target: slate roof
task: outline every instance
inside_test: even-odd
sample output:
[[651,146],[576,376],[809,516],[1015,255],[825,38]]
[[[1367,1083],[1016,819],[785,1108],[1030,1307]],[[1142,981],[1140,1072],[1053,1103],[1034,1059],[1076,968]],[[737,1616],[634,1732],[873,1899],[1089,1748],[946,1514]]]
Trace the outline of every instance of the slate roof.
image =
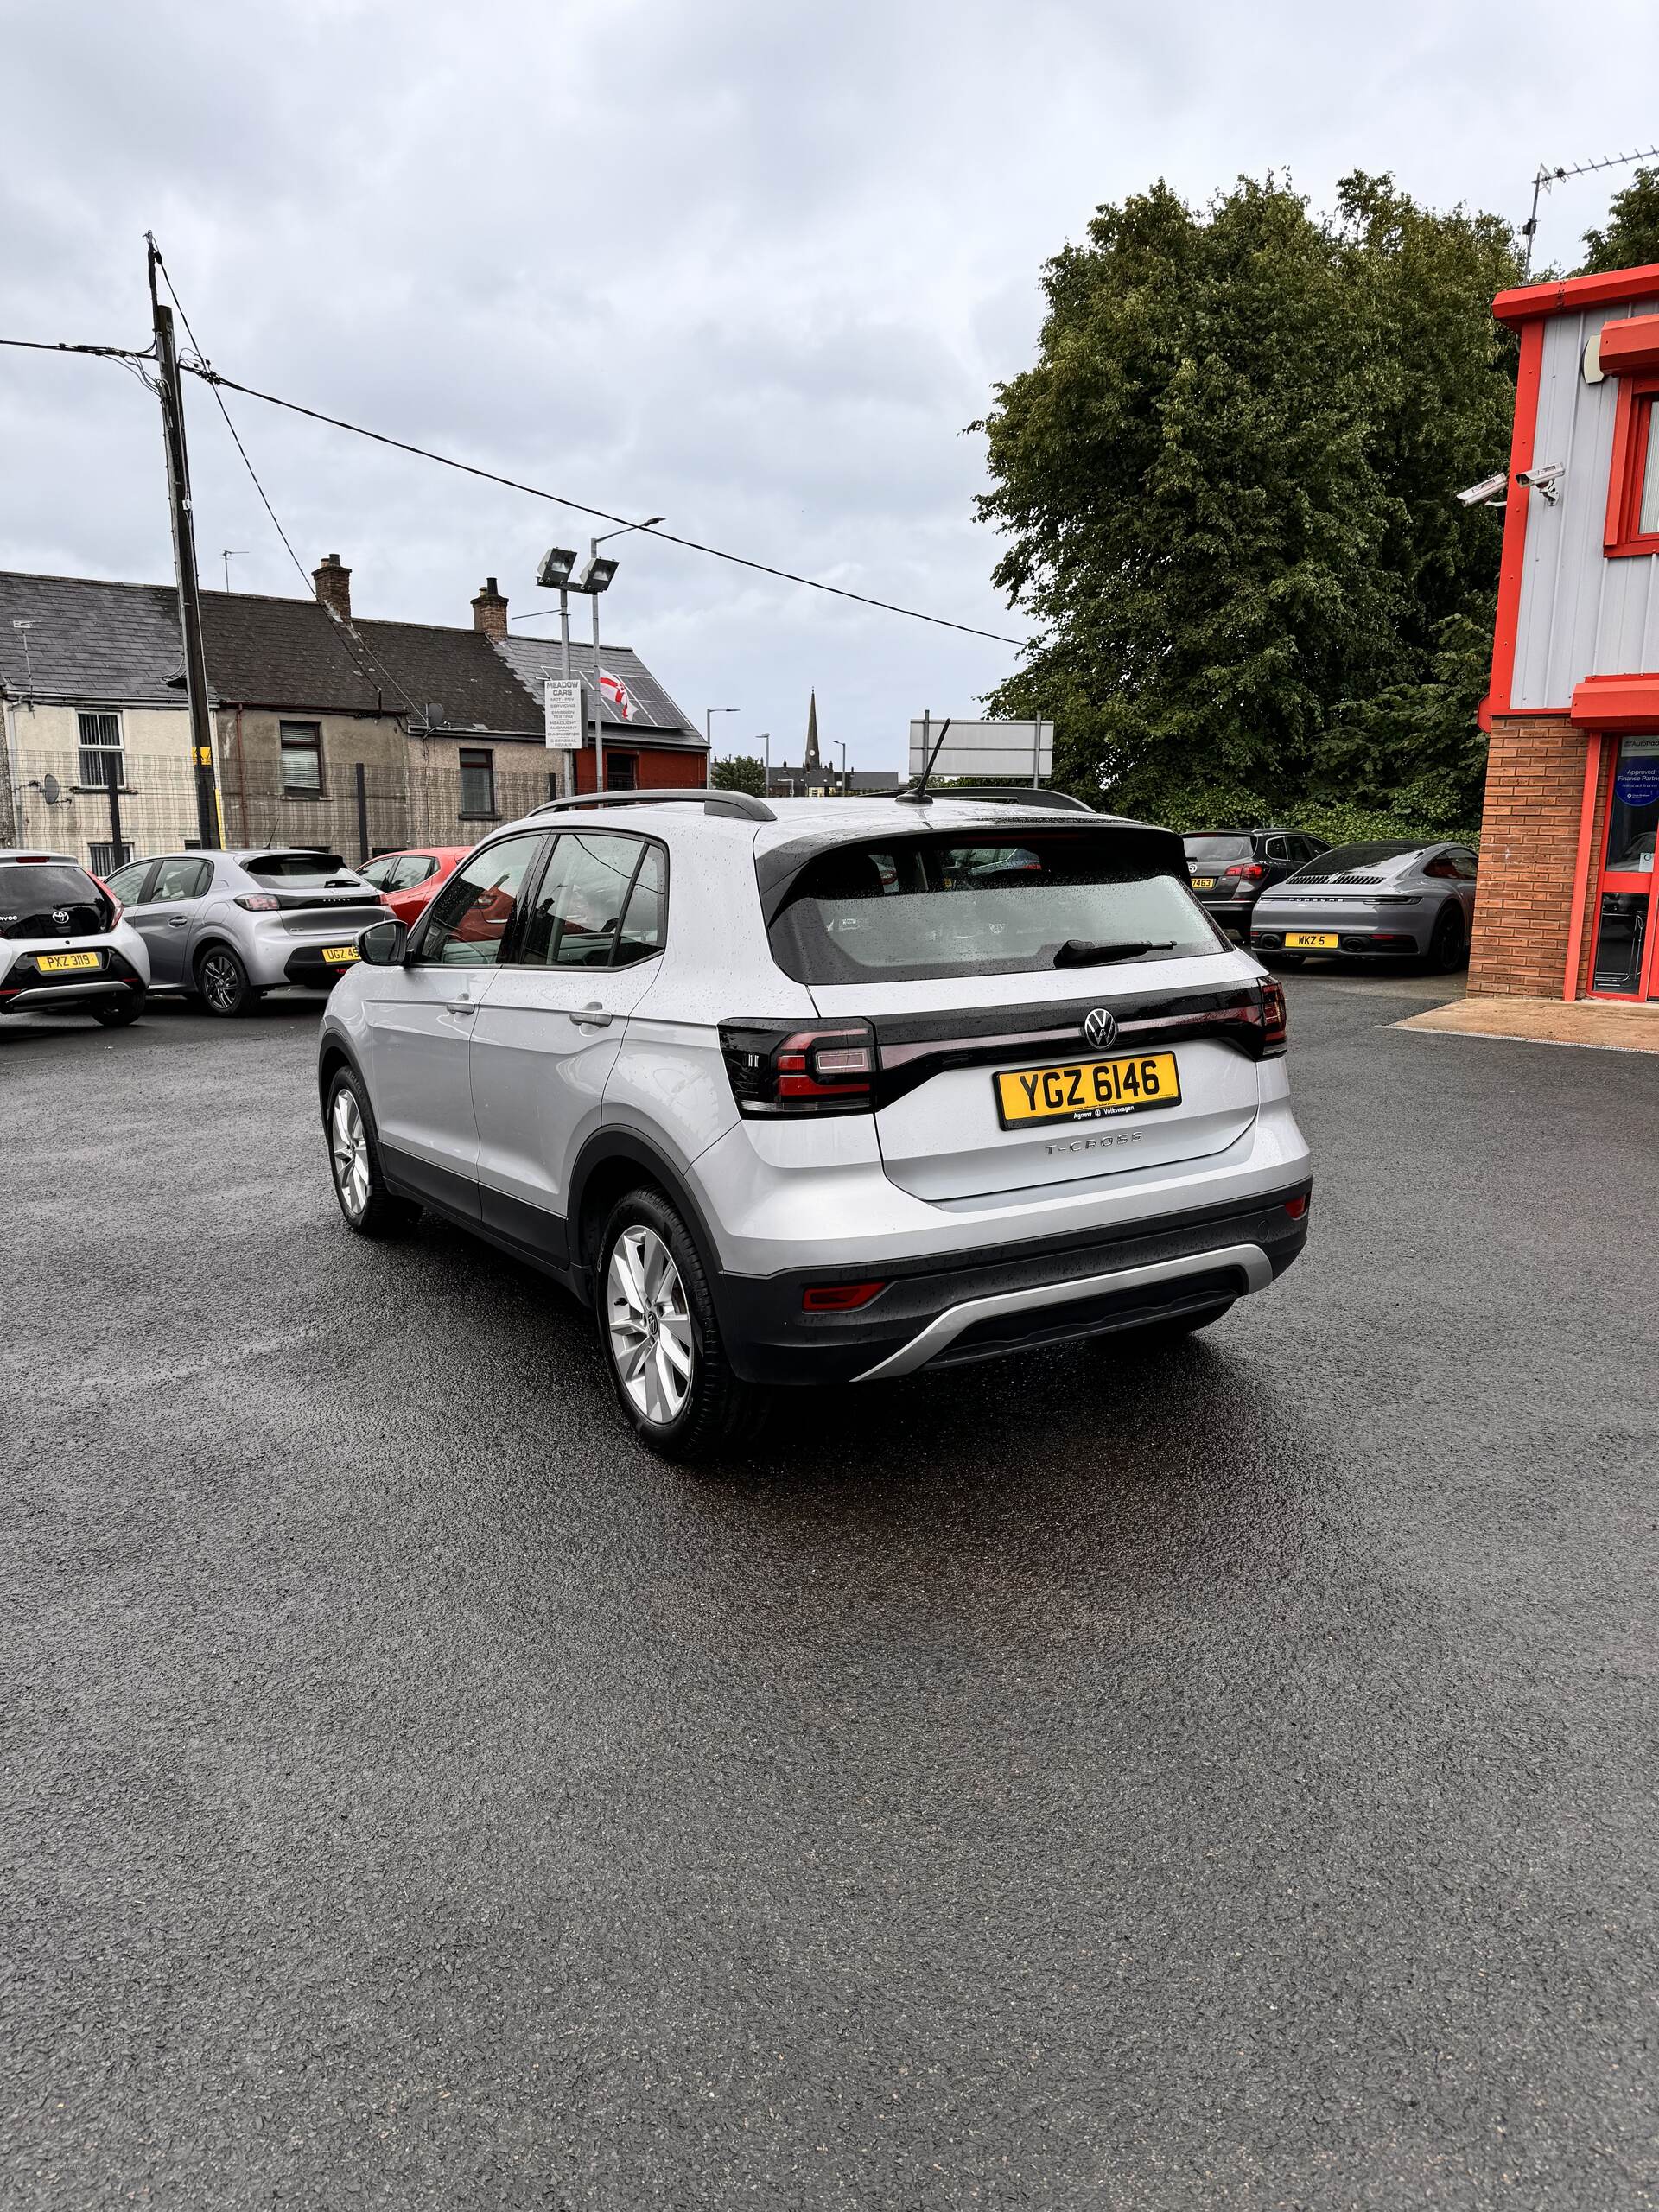
[[[648,732],[665,742],[706,749],[704,734],[677,705],[632,649],[601,641],[600,660],[602,670],[621,679],[637,709],[631,720],[624,721],[607,701],[604,711],[605,727],[642,734]],[[496,650],[508,661],[536,702],[540,728],[543,679],[563,673],[559,640],[512,636]],[[592,645],[572,643],[571,675],[584,681],[592,678]]]
[[316,601],[246,594],[203,593],[203,620],[210,683],[216,699],[226,704],[407,715],[414,724],[423,723],[428,706],[442,708],[446,729],[542,735],[542,706],[514,677],[488,639],[474,630],[359,618],[347,634]]
[[[183,708],[184,693],[168,680],[181,674],[182,658],[175,592],[173,588],[0,571],[0,684],[12,696],[113,706],[152,704]],[[29,624],[26,633],[12,626],[19,620]]]

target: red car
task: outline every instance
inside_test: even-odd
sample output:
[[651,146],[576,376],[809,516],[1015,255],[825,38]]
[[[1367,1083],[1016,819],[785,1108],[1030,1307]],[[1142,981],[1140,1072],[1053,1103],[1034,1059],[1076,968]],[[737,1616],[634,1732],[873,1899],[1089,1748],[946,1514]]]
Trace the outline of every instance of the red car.
[[353,872],[379,891],[385,906],[399,919],[411,925],[445,880],[472,849],[467,847],[414,849],[380,855]]

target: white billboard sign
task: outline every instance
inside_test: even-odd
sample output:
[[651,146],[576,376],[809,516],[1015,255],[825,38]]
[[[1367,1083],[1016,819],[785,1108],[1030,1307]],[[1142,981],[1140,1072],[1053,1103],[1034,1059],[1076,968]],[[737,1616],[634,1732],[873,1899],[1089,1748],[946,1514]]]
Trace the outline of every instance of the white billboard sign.
[[928,715],[910,721],[909,768],[912,777],[921,775],[934,746],[940,744],[932,772],[936,779],[963,776],[1000,778],[1012,783],[1029,783],[1034,775],[1042,778],[1052,774],[1053,725],[1045,718],[1033,721],[963,721],[952,717],[939,744],[944,718]]
[[545,746],[550,749],[577,751],[582,748],[584,734],[583,687],[579,681],[549,678],[544,683],[544,713]]

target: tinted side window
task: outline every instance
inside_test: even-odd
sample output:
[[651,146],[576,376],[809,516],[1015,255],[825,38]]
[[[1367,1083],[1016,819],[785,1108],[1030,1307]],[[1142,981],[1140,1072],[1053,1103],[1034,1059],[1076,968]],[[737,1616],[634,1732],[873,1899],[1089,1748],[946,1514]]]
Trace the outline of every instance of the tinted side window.
[[557,840],[529,913],[518,958],[524,964],[585,968],[610,966],[620,916],[644,852],[644,840],[621,835],[566,831]]
[[375,889],[384,889],[389,887],[391,877],[400,864],[396,855],[376,859],[358,868],[355,872]]
[[499,963],[518,892],[543,842],[539,833],[505,839],[474,855],[449,879],[433,900],[417,956],[419,963],[479,966]]
[[151,902],[176,902],[196,899],[206,893],[213,872],[209,862],[194,859],[172,859],[160,862],[149,896]]
[[626,965],[663,951],[665,942],[666,902],[665,856],[660,847],[647,847],[620,929],[614,964]]
[[1267,840],[1267,857],[1270,861],[1282,862],[1298,856],[1293,850],[1293,843],[1300,842],[1281,837],[1274,837]]
[[112,894],[127,906],[140,903],[139,895],[152,863],[146,861],[130,865],[118,871],[108,879],[108,887]]
[[435,872],[437,862],[429,856],[415,855],[405,856],[397,861],[394,872],[386,887],[399,892],[411,888],[424,881]]

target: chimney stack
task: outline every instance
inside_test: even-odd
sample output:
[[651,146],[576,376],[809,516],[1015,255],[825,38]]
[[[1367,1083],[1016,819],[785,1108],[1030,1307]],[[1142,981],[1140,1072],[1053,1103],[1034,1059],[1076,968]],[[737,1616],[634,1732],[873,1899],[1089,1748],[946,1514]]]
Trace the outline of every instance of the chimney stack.
[[508,637],[507,617],[507,600],[499,590],[496,577],[489,576],[480,592],[471,601],[475,632],[499,642],[505,642]]
[[312,575],[317,600],[348,626],[352,620],[350,595],[351,569],[343,566],[338,553],[329,553]]

